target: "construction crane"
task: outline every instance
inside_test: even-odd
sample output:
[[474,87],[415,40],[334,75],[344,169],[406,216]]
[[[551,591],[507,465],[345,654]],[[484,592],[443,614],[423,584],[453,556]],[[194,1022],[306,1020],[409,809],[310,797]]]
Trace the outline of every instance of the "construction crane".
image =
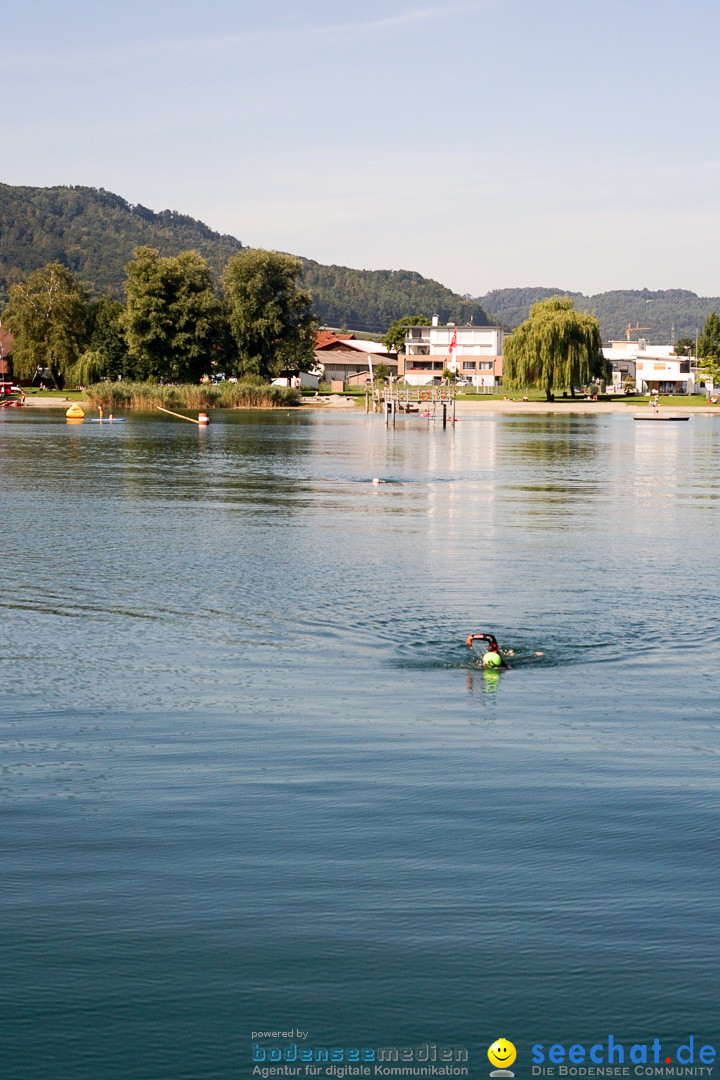
[[627,337],[627,342],[629,343],[631,339],[631,334],[637,333],[641,331],[650,330],[650,327],[641,327],[637,325],[633,328],[630,322],[629,322],[626,329]]

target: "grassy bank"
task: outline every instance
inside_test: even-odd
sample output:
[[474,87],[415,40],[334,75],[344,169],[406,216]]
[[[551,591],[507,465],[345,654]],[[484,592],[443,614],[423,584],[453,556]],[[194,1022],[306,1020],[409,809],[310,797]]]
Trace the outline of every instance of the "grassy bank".
[[280,408],[298,405],[301,399],[300,391],[292,388],[246,383],[222,383],[218,386],[185,384],[168,386],[134,382],[96,383],[85,388],[85,398],[94,406],[101,405],[104,409],[117,411],[123,409],[149,410],[158,405],[168,408],[180,408],[205,410],[223,408]]
[[[546,396],[544,392],[535,390],[506,392],[501,388],[492,394],[458,393],[458,401],[527,401],[535,403],[546,403]],[[664,395],[659,397],[659,404],[674,407],[706,407],[709,403],[705,393],[693,395]],[[602,403],[613,403],[635,409],[641,406],[648,406],[650,395],[612,395],[604,394],[592,400]],[[554,404],[571,406],[591,400],[580,394],[564,396],[555,393]]]

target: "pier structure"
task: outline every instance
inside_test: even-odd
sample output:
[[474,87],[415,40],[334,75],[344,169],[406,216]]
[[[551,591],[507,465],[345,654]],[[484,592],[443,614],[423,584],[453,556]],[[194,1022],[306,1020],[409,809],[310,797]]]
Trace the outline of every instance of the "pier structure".
[[386,426],[395,423],[397,413],[416,413],[427,419],[434,420],[441,419],[444,428],[449,420],[455,423],[455,388],[448,386],[432,386],[426,386],[401,388],[394,386],[367,386],[365,394],[366,412],[380,412],[384,414]]

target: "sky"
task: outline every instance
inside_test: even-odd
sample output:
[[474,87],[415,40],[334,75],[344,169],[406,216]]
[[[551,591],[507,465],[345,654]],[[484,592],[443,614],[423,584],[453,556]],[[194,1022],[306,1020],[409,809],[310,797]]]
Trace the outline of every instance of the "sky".
[[328,263],[368,269],[411,269],[472,297],[494,289],[535,285],[591,293],[625,288],[687,288],[707,297],[720,295],[717,244],[720,228],[720,4],[715,0],[389,0],[178,0],[5,0],[2,7],[2,181],[13,185],[101,187],[155,210],[176,209],[252,246],[287,251]]

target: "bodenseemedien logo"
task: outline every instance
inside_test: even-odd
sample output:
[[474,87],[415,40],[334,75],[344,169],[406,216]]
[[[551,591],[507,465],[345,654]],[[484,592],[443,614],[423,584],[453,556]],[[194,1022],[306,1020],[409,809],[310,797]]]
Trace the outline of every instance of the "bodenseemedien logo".
[[505,1038],[499,1038],[488,1048],[488,1057],[490,1062],[495,1068],[489,1073],[490,1077],[496,1078],[500,1077],[513,1078],[514,1074],[509,1068],[514,1062],[517,1056],[516,1049],[512,1042]]

